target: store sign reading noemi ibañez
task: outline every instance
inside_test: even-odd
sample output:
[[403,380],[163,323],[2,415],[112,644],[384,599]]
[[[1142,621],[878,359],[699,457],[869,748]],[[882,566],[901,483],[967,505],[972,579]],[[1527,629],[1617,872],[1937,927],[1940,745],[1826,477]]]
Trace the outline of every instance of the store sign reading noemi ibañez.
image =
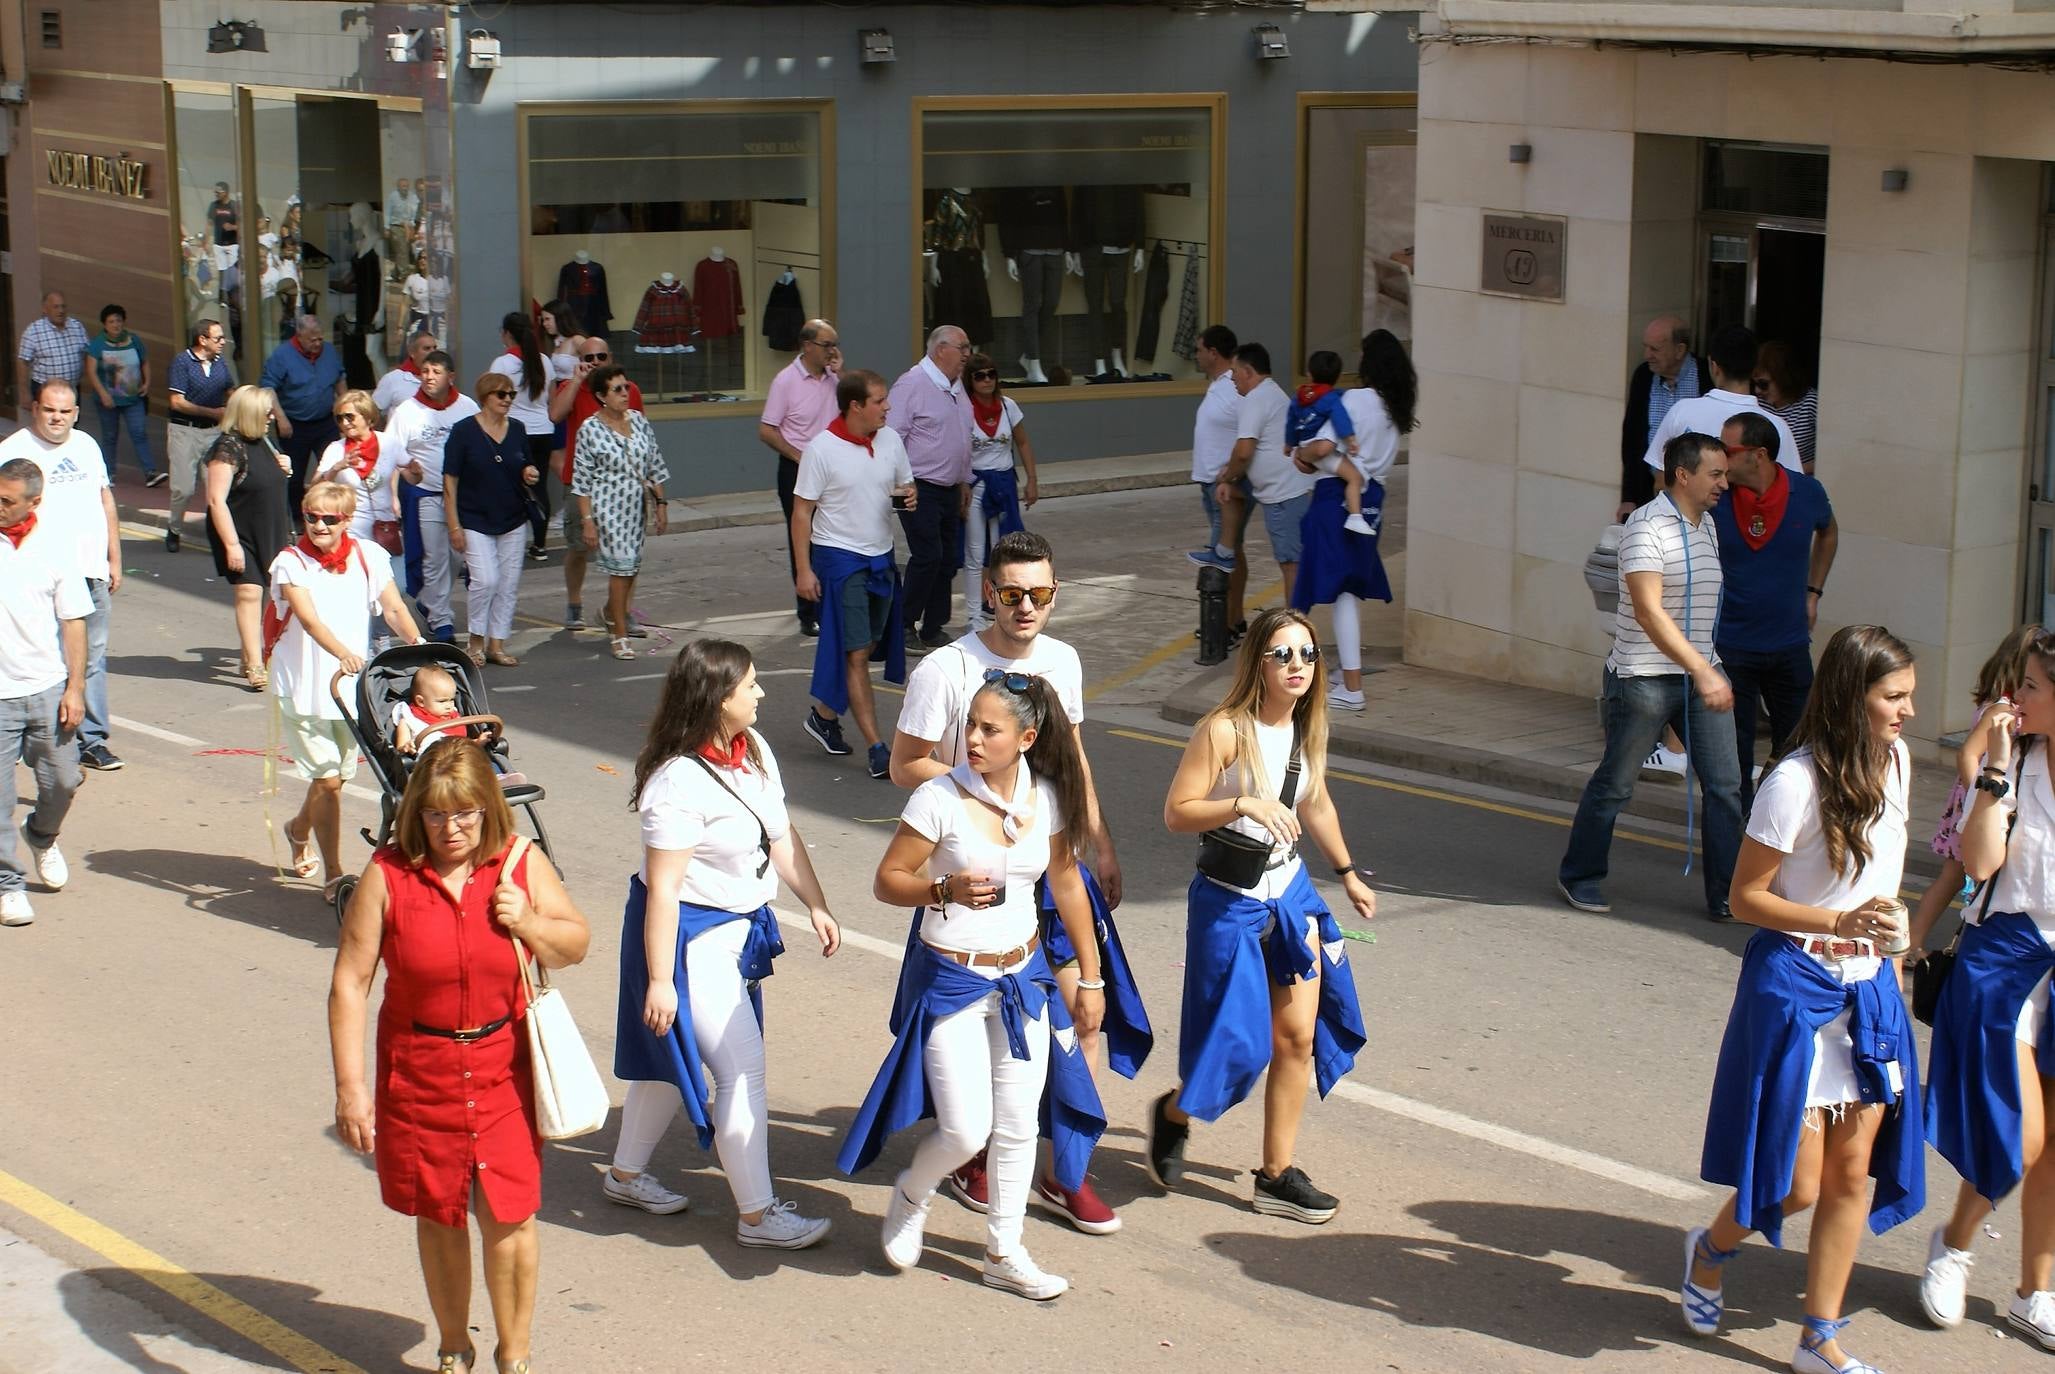
[[46,150],[47,175],[51,185],[66,189],[138,200],[147,199],[147,164],[124,155],[114,157],[58,150]]
[[1558,217],[1485,213],[1483,217],[1481,283],[1483,292],[1547,301],[1562,301],[1564,294],[1564,266],[1568,221]]

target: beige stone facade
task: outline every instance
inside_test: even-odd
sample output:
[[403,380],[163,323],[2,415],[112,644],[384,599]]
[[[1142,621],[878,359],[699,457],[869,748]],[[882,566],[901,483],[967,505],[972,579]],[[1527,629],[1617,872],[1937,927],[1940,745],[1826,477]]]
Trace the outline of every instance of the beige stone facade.
[[[1891,627],[1920,654],[1919,733],[1930,738],[1968,723],[1968,688],[1989,649],[2021,617],[2028,558],[2027,490],[2036,455],[2047,199],[2044,168],[2055,161],[2055,76],[1967,64],[1913,65],[1868,57],[1688,52],[1546,43],[1436,41],[1421,46],[1415,335],[1424,423],[1412,440],[1407,661],[1566,691],[1594,691],[1609,640],[1582,580],[1581,566],[1618,500],[1621,407],[1645,322],[1663,310],[1693,316],[1697,147],[1708,138],[1823,147],[1828,157],[1817,452],[1841,525],[1840,547],[1815,644],[1842,623],[1877,622]],[[1563,301],[1544,304],[1480,292],[1481,224],[1486,211],[1564,216],[1569,225]],[[1506,4],[1461,9],[1629,12],[1644,7]],[[1886,168],[1908,173],[1905,191],[1880,190]],[[1526,165],[1508,160],[1514,144],[1532,148]]]

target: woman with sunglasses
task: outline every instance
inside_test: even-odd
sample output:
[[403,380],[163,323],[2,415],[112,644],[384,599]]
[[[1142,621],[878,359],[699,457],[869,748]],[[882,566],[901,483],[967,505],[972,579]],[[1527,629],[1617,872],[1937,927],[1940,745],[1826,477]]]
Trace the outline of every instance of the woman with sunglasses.
[[[564,573],[567,603],[563,626],[568,632],[585,629],[583,594],[588,558],[593,551],[585,542],[583,518],[579,503],[570,493],[580,429],[603,407],[588,384],[594,371],[611,363],[609,346],[604,335],[578,337],[572,340],[576,355],[569,379],[558,387],[548,410],[552,422],[562,424],[566,433],[562,456],[558,461],[558,474],[566,493],[561,505],[560,531],[565,544]],[[641,413],[644,401],[638,385],[629,381],[627,407]],[[638,637],[646,633],[630,625],[630,636]]]
[[[936,1121],[894,1182],[881,1233],[887,1263],[903,1272],[920,1262],[929,1207],[942,1181],[983,1149],[989,1153],[989,1201],[982,1273],[984,1284],[1038,1301],[1067,1292],[1068,1281],[1039,1269],[1022,1244],[1023,1220],[1032,1179],[1045,1080],[1048,1084],[1056,1178],[1068,1190],[1081,1186],[1087,1158],[1106,1121],[1075,1035],[1095,1032],[1104,1013],[1104,981],[1076,850],[1087,822],[1087,774],[1062,703],[1045,679],[1002,672],[972,696],[964,729],[964,756],[947,774],[925,781],[910,797],[873,883],[877,901],[923,910],[909,941],[892,1022],[898,1036],[841,1148],[837,1166],[851,1175],[875,1159],[888,1136],[932,1111]],[[1046,873],[1063,926],[1078,952],[1082,991],[1073,1023],[1042,950],[1035,890]]]
[[[363,545],[346,533],[357,503],[354,491],[338,482],[320,482],[309,489],[302,501],[302,537],[277,555],[270,567],[267,636],[282,623],[271,656],[271,684],[280,706],[288,751],[308,790],[300,810],[283,826],[296,876],[312,878],[318,864],[324,878],[324,900],[332,900],[339,878],[341,788],[355,775],[358,750],[337,695],[348,700],[369,649],[371,617],[381,615],[403,641],[418,642],[418,633],[383,552]],[[339,669],[347,679],[331,692],[331,682]]]
[[507,652],[505,640],[511,633],[530,522],[531,494],[541,477],[524,425],[510,414],[517,401],[517,383],[497,371],[487,371],[474,385],[479,412],[452,425],[444,444],[442,507],[451,550],[464,558],[469,577],[467,598],[468,654],[474,664],[516,665],[519,660]]
[[1351,1066],[1366,1037],[1341,929],[1313,886],[1298,852],[1301,838],[1310,837],[1338,877],[1357,916],[1374,918],[1376,897],[1351,859],[1325,779],[1328,726],[1323,666],[1312,626],[1302,612],[1275,607],[1254,618],[1225,700],[1197,724],[1171,784],[1164,815],[1171,832],[1201,835],[1200,867],[1189,888],[1179,1086],[1154,1104],[1145,1162],[1153,1178],[1166,1189],[1180,1181],[1191,1120],[1214,1121],[1247,1096],[1267,1068],[1261,1165],[1254,1173],[1253,1206],[1259,1212],[1318,1225],[1334,1217],[1339,1200],[1315,1187],[1293,1160],[1307,1082],[1315,1077],[1323,1097]]
[[[971,478],[964,529],[963,579],[965,604],[970,610],[970,629],[979,632],[993,624],[992,608],[982,604],[981,591],[987,552],[1000,537],[1025,528],[1022,511],[1038,501],[1036,465],[1019,405],[1004,395],[998,367],[989,355],[975,352],[969,361],[967,374],[973,421],[971,429]],[[1025,474],[1024,486],[1017,481],[1016,461]]]
[[641,563],[645,533],[650,525],[659,536],[667,530],[668,512],[664,486],[670,477],[651,424],[631,402],[631,384],[623,368],[611,364],[598,367],[586,379],[586,388],[599,404],[599,410],[578,428],[570,494],[579,511],[582,542],[593,554],[608,577],[606,615],[613,658],[632,661],[630,614],[634,584]]

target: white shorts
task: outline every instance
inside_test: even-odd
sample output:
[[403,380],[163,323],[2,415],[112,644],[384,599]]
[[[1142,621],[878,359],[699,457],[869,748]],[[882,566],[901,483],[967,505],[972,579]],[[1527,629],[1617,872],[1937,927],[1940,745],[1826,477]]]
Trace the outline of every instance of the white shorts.
[[345,720],[314,717],[301,717],[281,705],[284,739],[301,779],[311,781],[326,777],[338,777],[346,782],[355,777],[358,760],[358,746]]
[[[1832,1107],[1861,1102],[1860,1084],[1854,1064],[1854,1049],[1850,1025],[1850,1012],[1845,1010],[1816,1031],[1805,1104],[1806,1108]],[[1889,974],[1888,965],[1874,954],[1833,961],[1810,955],[1829,974],[1845,986]],[[1893,1085],[1902,1091],[1902,1084],[1896,1083],[1897,1065],[1892,1063]]]
[[[2015,1040],[2030,1046],[2038,1046],[2048,1021],[2050,1005],[2050,975],[2043,975],[2023,1003],[2015,1026]],[[2047,1074],[2052,1066],[2039,1067],[2042,1074]]]

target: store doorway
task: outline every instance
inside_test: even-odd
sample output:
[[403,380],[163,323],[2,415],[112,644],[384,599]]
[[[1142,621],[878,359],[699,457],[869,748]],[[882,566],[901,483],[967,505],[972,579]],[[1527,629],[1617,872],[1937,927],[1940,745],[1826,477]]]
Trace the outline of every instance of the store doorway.
[[1827,155],[1823,149],[1712,140],[1701,144],[1697,310],[1700,344],[1726,325],[1739,324],[1750,328],[1761,343],[1784,342],[1809,387],[1818,374],[1824,276]]

